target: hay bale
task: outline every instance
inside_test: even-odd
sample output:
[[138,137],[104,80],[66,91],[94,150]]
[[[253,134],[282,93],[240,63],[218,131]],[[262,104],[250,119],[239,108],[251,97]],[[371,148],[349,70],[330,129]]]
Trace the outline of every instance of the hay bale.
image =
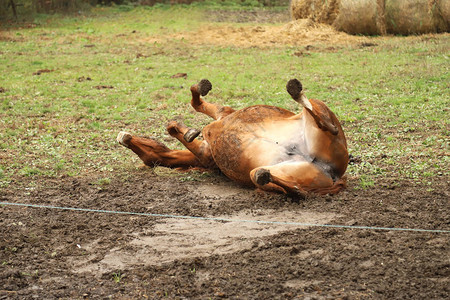
[[437,9],[443,21],[443,27],[444,25],[442,32],[450,32],[450,1],[449,1],[442,0],[438,2]]
[[437,32],[448,31],[448,27],[444,23],[449,21],[443,19],[439,11],[440,5],[445,8],[448,4],[441,5],[449,1],[447,0],[385,0],[386,12],[386,24],[388,33],[405,35],[414,34],[435,33]]
[[290,9],[293,20],[299,19],[308,18],[316,22],[328,24],[332,25],[338,30],[353,34],[383,35],[387,33],[396,34],[420,34],[425,33],[450,32],[450,0],[292,0]]
[[436,29],[437,32],[450,32],[450,1],[448,0],[443,0],[437,1],[429,0],[429,2],[433,2],[434,3],[429,3],[430,7],[432,10],[434,14]]
[[333,25],[338,30],[353,34],[363,34],[372,35],[385,34],[386,30],[384,24],[384,7],[380,5],[381,1],[367,0],[340,0],[339,13]]
[[291,16],[294,20],[303,19],[310,19],[315,22],[327,24],[331,25],[337,17],[338,11],[339,0],[291,0],[290,10]]

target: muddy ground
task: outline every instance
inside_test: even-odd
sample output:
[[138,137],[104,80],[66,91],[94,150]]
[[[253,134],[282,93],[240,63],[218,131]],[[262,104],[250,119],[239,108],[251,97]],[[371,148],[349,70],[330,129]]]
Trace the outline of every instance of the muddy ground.
[[[373,187],[362,189],[350,178],[348,188],[336,196],[311,196],[306,199],[296,199],[240,187],[219,174],[179,176],[172,172],[137,168],[129,174],[110,174],[111,181],[100,181],[104,174],[57,178],[18,178],[6,188],[0,190],[0,201],[114,211],[233,219],[233,222],[77,211],[0,205],[0,299],[224,299],[446,299],[450,292],[450,234],[367,229],[352,229],[244,222],[258,220],[319,224],[449,230],[450,220],[448,177],[435,178],[432,191],[409,180],[389,178]],[[213,36],[216,30],[220,45],[225,26],[205,29]],[[268,32],[268,28],[255,27],[254,33],[263,36]],[[261,37],[264,46],[278,43]],[[127,150],[117,145],[117,152]]]
[[[402,231],[328,228],[157,217],[8,206],[1,206],[0,226],[1,270],[0,277],[0,299],[67,298],[74,299],[123,298],[217,299],[221,298],[246,299],[441,299],[448,297],[450,284],[449,234]],[[191,180],[173,174],[160,176],[148,169],[137,169],[132,175],[116,177],[110,183],[99,185],[93,177],[50,179],[39,181],[35,188],[23,188],[23,183],[14,183],[0,194],[1,201],[143,213],[214,217],[242,220],[256,220],[403,228],[448,229],[450,221],[448,187],[445,181],[432,192],[421,189],[407,181],[363,190],[350,187],[338,195],[303,199],[293,199],[281,195],[269,194],[238,186],[217,173]]]

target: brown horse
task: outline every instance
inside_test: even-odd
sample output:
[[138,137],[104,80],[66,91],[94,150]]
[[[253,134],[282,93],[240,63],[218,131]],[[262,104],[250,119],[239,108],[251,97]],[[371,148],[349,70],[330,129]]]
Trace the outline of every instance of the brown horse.
[[191,103],[195,110],[206,114],[216,120],[203,129],[203,141],[196,138],[201,132],[173,121],[167,127],[169,134],[179,140],[188,150],[171,150],[158,141],[136,137],[126,132],[120,132],[117,141],[137,154],[144,163],[149,166],[157,165],[174,168],[193,168],[220,169],[226,176],[235,181],[247,185],[253,185],[263,190],[281,192],[288,194],[301,195],[311,192],[322,194],[335,194],[345,187],[344,175],[349,161],[346,139],[340,124],[333,112],[321,101],[307,98],[302,90],[302,84],[296,79],[289,80],[286,87],[288,92],[294,100],[304,107],[299,115],[275,106],[257,105],[238,110],[206,102],[200,97],[205,95],[213,88],[210,82],[205,79],[191,87],[192,98]]

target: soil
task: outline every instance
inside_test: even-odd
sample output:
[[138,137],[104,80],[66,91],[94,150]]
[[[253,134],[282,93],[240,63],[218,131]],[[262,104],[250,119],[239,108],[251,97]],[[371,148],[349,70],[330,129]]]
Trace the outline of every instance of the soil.
[[[0,205],[0,299],[241,299],[448,299],[450,291],[450,235],[446,233],[308,226],[282,223],[323,224],[400,228],[449,230],[450,214],[448,179],[445,175],[435,179],[431,190],[413,182],[397,178],[387,178],[373,187],[361,189],[351,177],[347,189],[335,196],[310,196],[305,199],[297,199],[238,186],[220,174],[178,175],[163,168],[135,168],[128,174],[107,174],[111,181],[100,180],[106,174],[85,174],[79,177],[45,178],[19,177],[6,188],[0,189],[0,201],[111,211],[158,214],[162,216],[120,214]],[[231,219],[235,221],[192,218],[172,218],[167,215]],[[280,223],[258,223],[254,221],[276,221]],[[119,146],[117,151],[128,151]]]
[[379,299],[443,299],[449,296],[450,279],[449,234],[420,232],[333,228],[247,222],[238,221],[274,221],[313,224],[339,224],[344,225],[448,230],[450,221],[448,186],[445,180],[431,192],[419,189],[411,182],[390,183],[369,189],[358,189],[352,186],[335,196],[311,196],[306,199],[295,199],[238,186],[219,174],[210,174],[189,182],[172,172],[155,172],[150,169],[136,169],[131,175],[114,177],[110,183],[98,184],[98,178],[86,176],[78,178],[43,179],[33,185],[21,180],[0,193],[0,201],[127,212],[234,219],[235,222],[76,211],[55,209],[22,207],[5,205],[1,207],[0,230],[0,299],[67,298],[73,299],[88,298],[217,299],[221,298],[244,299]]

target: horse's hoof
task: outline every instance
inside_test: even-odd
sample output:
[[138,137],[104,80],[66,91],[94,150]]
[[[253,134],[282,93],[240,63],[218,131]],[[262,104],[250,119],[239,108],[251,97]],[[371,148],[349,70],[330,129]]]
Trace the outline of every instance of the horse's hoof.
[[207,79],[203,79],[199,82],[198,87],[198,92],[199,92],[201,96],[206,96],[212,88],[212,86],[211,82]]
[[258,185],[265,185],[271,182],[271,175],[269,170],[261,168],[262,169],[258,169],[255,173],[255,180]]
[[116,141],[117,139],[117,142],[125,147],[129,148],[129,143],[132,137],[132,135],[131,134],[127,132],[121,131],[118,135]]
[[189,143],[193,141],[200,133],[200,131],[196,129],[189,129],[184,135],[184,140]]
[[302,90],[302,85],[300,81],[296,79],[293,79],[289,80],[286,86],[286,88],[288,92],[295,101],[296,99],[296,101],[300,99],[300,94]]

